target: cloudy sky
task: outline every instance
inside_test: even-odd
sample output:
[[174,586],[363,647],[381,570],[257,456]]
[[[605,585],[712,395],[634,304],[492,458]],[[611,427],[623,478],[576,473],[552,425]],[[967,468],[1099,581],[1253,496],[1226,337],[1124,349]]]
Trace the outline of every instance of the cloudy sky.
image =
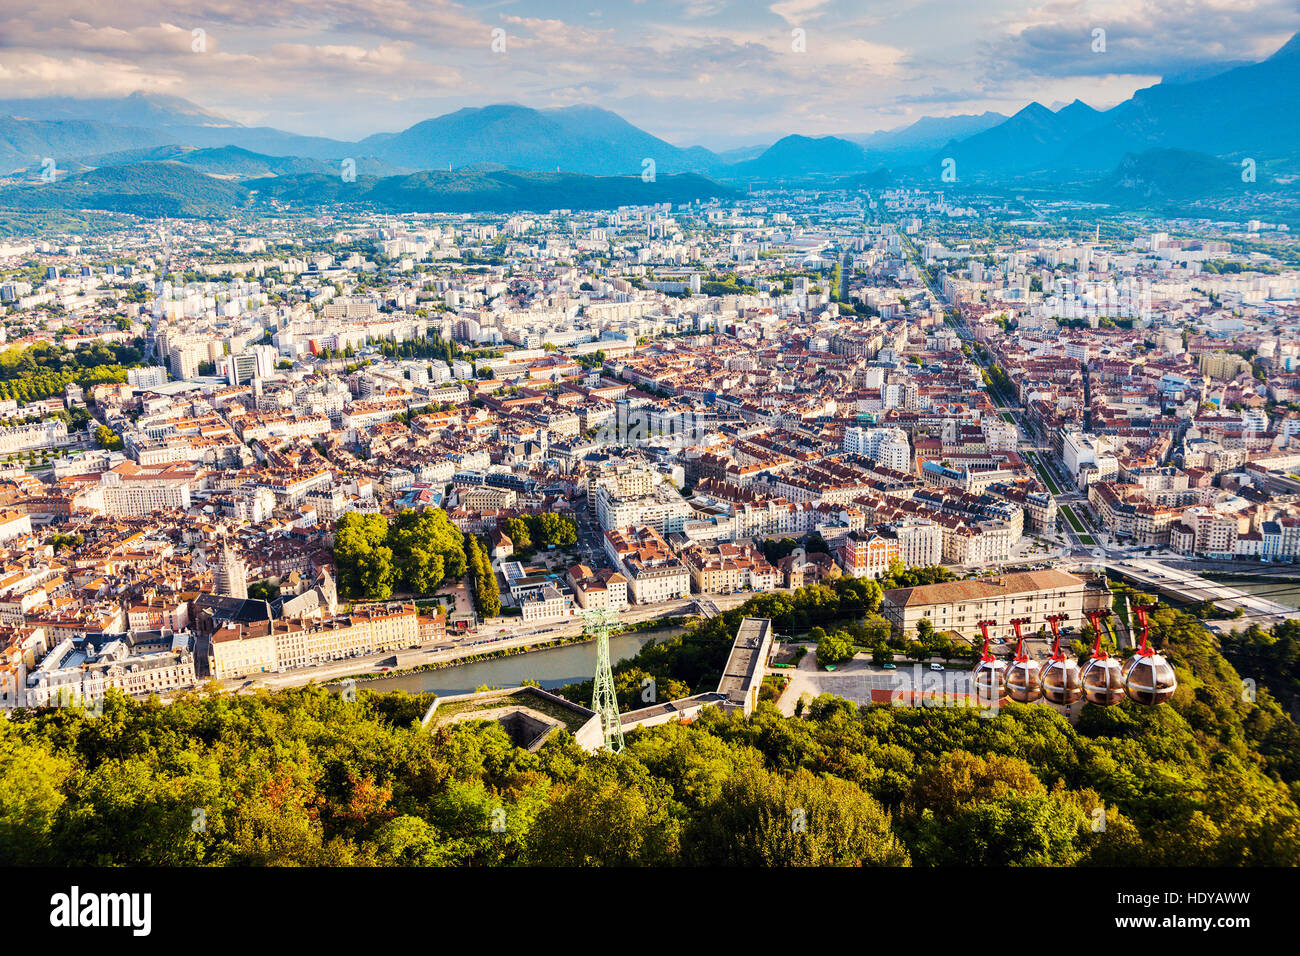
[[1300,28],[1300,6],[1293,0],[820,0],[622,0],[604,4],[588,0],[213,0],[192,4],[137,0],[65,0],[36,6],[27,0],[0,0],[0,97],[125,94],[137,90],[177,95],[242,122],[349,139],[404,126],[464,106],[511,102],[537,107],[590,103],[614,110],[649,131],[678,144],[726,147],[768,142],[786,133],[853,133],[898,127],[926,115],[1014,111],[1035,99],[1047,105],[1079,98],[1102,108],[1164,77],[1223,63],[1263,59]]

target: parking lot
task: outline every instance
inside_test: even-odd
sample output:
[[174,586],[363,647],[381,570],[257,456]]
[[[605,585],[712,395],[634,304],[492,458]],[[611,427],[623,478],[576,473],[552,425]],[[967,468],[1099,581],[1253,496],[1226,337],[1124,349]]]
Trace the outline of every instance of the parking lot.
[[906,691],[915,689],[922,693],[967,694],[969,689],[969,671],[957,665],[933,672],[926,663],[899,662],[895,671],[872,665],[869,655],[860,654],[852,660],[837,666],[835,671],[820,670],[817,665],[814,652],[810,650],[795,671],[783,671],[792,679],[778,702],[782,713],[791,717],[800,698],[806,698],[806,704],[826,692],[859,704],[872,703],[872,691]]

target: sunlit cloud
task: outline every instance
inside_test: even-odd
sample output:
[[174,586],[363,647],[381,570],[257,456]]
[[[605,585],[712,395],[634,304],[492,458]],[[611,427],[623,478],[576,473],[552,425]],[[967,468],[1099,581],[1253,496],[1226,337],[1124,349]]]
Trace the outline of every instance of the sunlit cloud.
[[[676,143],[722,146],[768,141],[790,132],[818,135],[880,129],[928,115],[1015,111],[1031,101],[1083,100],[1108,106],[1166,75],[1212,63],[1260,60],[1300,28],[1300,14],[1292,0],[1100,0],[1082,8],[1072,0],[1031,3],[993,0],[976,6],[959,0],[784,0],[762,4],[732,0],[655,0],[572,10],[541,0],[478,3],[447,0],[216,0],[188,9],[154,0],[123,4],[78,0],[43,6],[0,0],[0,97],[120,95],[137,90],[173,94],[240,119],[317,135],[351,138],[397,129],[454,109],[508,101],[542,108],[592,102]],[[1092,50],[1095,29],[1105,29],[1105,53]],[[505,30],[504,52],[494,50],[492,30]]]

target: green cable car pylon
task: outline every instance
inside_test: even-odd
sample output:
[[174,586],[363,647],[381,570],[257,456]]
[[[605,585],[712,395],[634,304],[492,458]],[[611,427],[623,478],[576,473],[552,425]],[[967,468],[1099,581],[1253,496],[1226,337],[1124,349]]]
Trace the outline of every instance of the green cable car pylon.
[[603,733],[604,748],[613,753],[619,753],[625,748],[618,705],[613,682],[609,645],[610,616],[603,610],[596,610],[584,614],[584,632],[596,638],[597,656],[594,683],[592,709],[599,717]]

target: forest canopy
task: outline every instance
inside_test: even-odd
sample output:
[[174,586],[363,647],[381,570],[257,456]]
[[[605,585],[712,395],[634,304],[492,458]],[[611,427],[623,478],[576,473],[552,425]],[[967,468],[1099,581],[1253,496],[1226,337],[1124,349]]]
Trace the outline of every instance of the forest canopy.
[[[630,732],[622,754],[585,753],[568,733],[554,733],[536,753],[514,746],[500,724],[479,720],[422,728],[430,696],[362,692],[344,698],[316,686],[259,696],[190,693],[169,704],[109,695],[99,717],[73,709],[20,712],[0,723],[0,864],[596,865],[645,864],[884,865],[1297,865],[1300,861],[1300,732],[1267,693],[1243,695],[1241,678],[1194,617],[1163,608],[1153,613],[1152,637],[1178,669],[1180,688],[1168,706],[1085,707],[1075,726],[1046,706],[1009,704],[991,719],[966,708],[861,707],[825,694],[796,719],[763,702],[750,718],[708,709],[691,725],[671,724]],[[620,665],[616,678],[626,692],[636,669],[664,677],[660,689],[675,695],[715,683],[739,617],[764,608],[831,623],[828,611],[870,602],[871,595],[819,586],[789,595],[762,595]]]
[[21,404],[61,394],[68,384],[74,383],[88,390],[95,385],[113,382],[125,382],[127,369],[140,366],[142,362],[142,352],[134,346],[98,342],[84,343],[72,351],[56,344],[38,343],[25,347],[12,347],[0,351],[0,398],[15,399]]

